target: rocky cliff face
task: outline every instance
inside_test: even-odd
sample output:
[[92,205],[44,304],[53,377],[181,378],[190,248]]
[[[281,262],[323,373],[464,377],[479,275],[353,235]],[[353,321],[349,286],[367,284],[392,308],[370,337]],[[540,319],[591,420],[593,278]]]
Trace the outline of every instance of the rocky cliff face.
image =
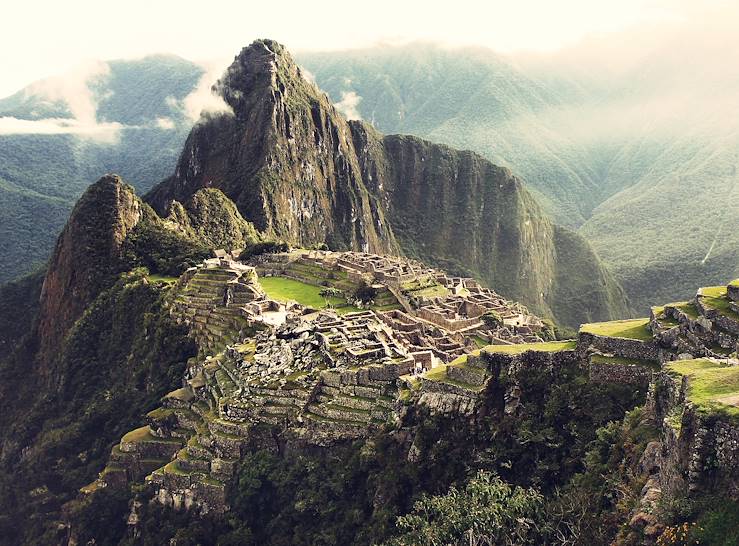
[[67,333],[99,294],[114,283],[119,273],[140,265],[147,267],[151,273],[172,274],[208,255],[212,248],[237,249],[258,241],[257,231],[251,223],[243,219],[233,203],[218,189],[202,189],[197,191],[183,204],[172,201],[167,219],[162,219],[135,194],[135,190],[116,175],[106,175],[89,187],[78,202],[58,240],[41,289],[36,338],[39,343],[40,371],[47,381],[55,383],[53,367]]
[[267,235],[305,246],[326,242],[332,248],[412,255],[454,272],[476,275],[508,297],[523,301],[539,313],[552,316],[567,325],[625,315],[630,311],[622,291],[598,262],[598,258],[581,238],[555,227],[515,175],[471,152],[460,151],[416,138],[396,135],[384,137],[365,124],[345,121],[325,95],[305,79],[283,46],[265,39],[244,49],[215,87],[234,112],[204,120],[193,129],[174,174],[151,192],[146,199],[163,215],[173,200],[185,201],[201,187],[218,187],[235,202],[241,214]]
[[380,253],[397,253],[398,247],[381,208],[363,184],[347,122],[336,111],[326,96],[305,79],[283,46],[271,41],[258,41],[242,51],[216,86],[235,115],[224,115],[197,125],[189,136],[174,175],[152,191],[148,199],[159,212],[163,212],[173,199],[184,201],[200,187],[217,187],[234,201],[243,215],[265,233],[303,246],[326,241],[333,247],[362,249]]
[[483,279],[500,292],[525,300],[528,304],[551,315],[550,287],[556,262],[556,250],[552,240],[552,224],[520,182],[508,169],[497,167],[476,154],[428,142],[415,137],[396,135],[383,137],[363,123],[351,122],[364,178],[386,208],[390,223],[404,252],[430,262],[442,265],[453,271],[468,273]]
[[115,175],[106,175],[90,186],[75,206],[67,223],[58,240],[41,290],[38,335],[42,360],[49,360],[59,349],[65,334],[101,290],[107,286],[111,276],[118,268],[122,246],[127,234],[136,226],[142,216],[142,204],[132,188]]

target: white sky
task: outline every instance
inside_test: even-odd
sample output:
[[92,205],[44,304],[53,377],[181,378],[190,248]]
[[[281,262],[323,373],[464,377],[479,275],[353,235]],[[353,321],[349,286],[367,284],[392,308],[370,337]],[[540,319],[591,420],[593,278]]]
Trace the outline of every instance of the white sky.
[[11,94],[34,80],[64,72],[87,60],[139,57],[151,53],[173,53],[192,60],[229,58],[257,37],[275,38],[293,50],[350,48],[384,42],[431,40],[454,44],[476,44],[507,52],[522,50],[551,51],[573,44],[591,34],[623,30],[643,24],[685,22],[708,4],[725,5],[738,0],[449,0],[342,0],[240,0],[94,0],[13,0],[7,0],[0,12],[0,97]]

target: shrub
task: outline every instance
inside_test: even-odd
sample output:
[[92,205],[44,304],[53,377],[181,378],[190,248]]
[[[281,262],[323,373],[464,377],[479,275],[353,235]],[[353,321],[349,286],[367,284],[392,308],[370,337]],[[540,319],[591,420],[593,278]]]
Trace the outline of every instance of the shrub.
[[266,254],[270,254],[283,252],[287,252],[290,248],[288,244],[282,241],[263,241],[250,246],[243,251],[238,259],[243,261],[255,256]]
[[344,296],[343,292],[336,288],[330,287],[322,289],[318,294],[325,298],[334,297],[338,297],[340,298]]
[[501,326],[503,322],[502,318],[499,313],[493,310],[490,310],[483,314],[481,318],[483,322],[487,327],[492,329]]
[[512,487],[490,472],[480,471],[461,489],[452,486],[447,494],[434,496],[424,496],[414,504],[413,513],[397,518],[397,526],[402,534],[387,544],[396,546],[450,544],[488,544],[513,545],[538,543],[546,523],[543,508],[543,496],[533,488]]

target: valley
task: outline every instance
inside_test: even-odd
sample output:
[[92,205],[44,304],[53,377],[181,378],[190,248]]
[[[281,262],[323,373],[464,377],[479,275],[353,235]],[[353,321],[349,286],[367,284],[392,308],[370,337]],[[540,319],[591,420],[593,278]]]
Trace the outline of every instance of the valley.
[[[67,134],[29,141],[0,134],[15,150],[0,162],[0,205],[14,214],[5,230],[20,237],[0,249],[30,272],[60,231],[45,267],[0,287],[0,543],[156,545],[417,544],[730,544],[739,523],[739,293],[731,226],[736,175],[730,138],[721,151],[686,134],[680,144],[634,145],[633,154],[602,140],[583,159],[570,125],[555,139],[553,108],[566,108],[596,92],[571,80],[545,80],[477,49],[459,60],[450,50],[421,46],[382,49],[379,58],[361,50],[339,62],[334,53],[300,57],[300,65],[280,42],[261,38],[240,51],[212,88],[211,105],[192,126],[185,109],[200,68],[169,56],[97,67],[96,131],[115,125],[120,141],[104,153],[121,162],[120,150],[130,150],[139,176],[133,186],[121,175],[83,172],[120,165],[100,160],[103,147]],[[63,105],[28,91],[0,102],[0,119],[11,117],[77,116]],[[64,188],[41,163],[21,173],[26,146],[55,152],[75,184]],[[146,89],[147,101],[125,86],[144,72],[162,84]],[[151,133],[136,146],[164,145],[150,155],[126,142],[138,125]],[[46,239],[20,235],[20,226],[44,226]],[[55,210],[36,220],[36,202],[52,200]],[[634,234],[646,238],[644,254],[631,253]],[[671,170],[675,155],[681,155],[685,175]],[[26,209],[3,196],[23,195]]]

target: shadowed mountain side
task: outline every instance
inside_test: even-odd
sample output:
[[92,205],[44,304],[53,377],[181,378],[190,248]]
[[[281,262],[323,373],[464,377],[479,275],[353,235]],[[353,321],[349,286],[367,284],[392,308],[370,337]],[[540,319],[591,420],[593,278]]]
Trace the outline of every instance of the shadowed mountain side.
[[[282,45],[265,40],[256,42],[242,51],[216,87],[235,113],[202,120],[190,134],[174,175],[152,190],[146,199],[163,215],[172,200],[184,201],[201,187],[217,187],[235,202],[243,216],[267,235],[305,246],[325,243],[336,249],[353,249],[381,253],[401,253],[419,257],[455,272],[474,274],[509,297],[516,298],[567,325],[628,314],[628,305],[620,288],[600,266],[595,255],[579,236],[555,237],[555,227],[519,180],[506,168],[497,167],[476,154],[438,145],[413,137],[380,135],[366,125],[347,121],[312,83],[307,81]],[[557,272],[568,269],[559,259],[593,263],[589,274],[574,274],[565,280]],[[558,284],[564,281],[575,293],[595,295],[584,306],[569,299]]]

